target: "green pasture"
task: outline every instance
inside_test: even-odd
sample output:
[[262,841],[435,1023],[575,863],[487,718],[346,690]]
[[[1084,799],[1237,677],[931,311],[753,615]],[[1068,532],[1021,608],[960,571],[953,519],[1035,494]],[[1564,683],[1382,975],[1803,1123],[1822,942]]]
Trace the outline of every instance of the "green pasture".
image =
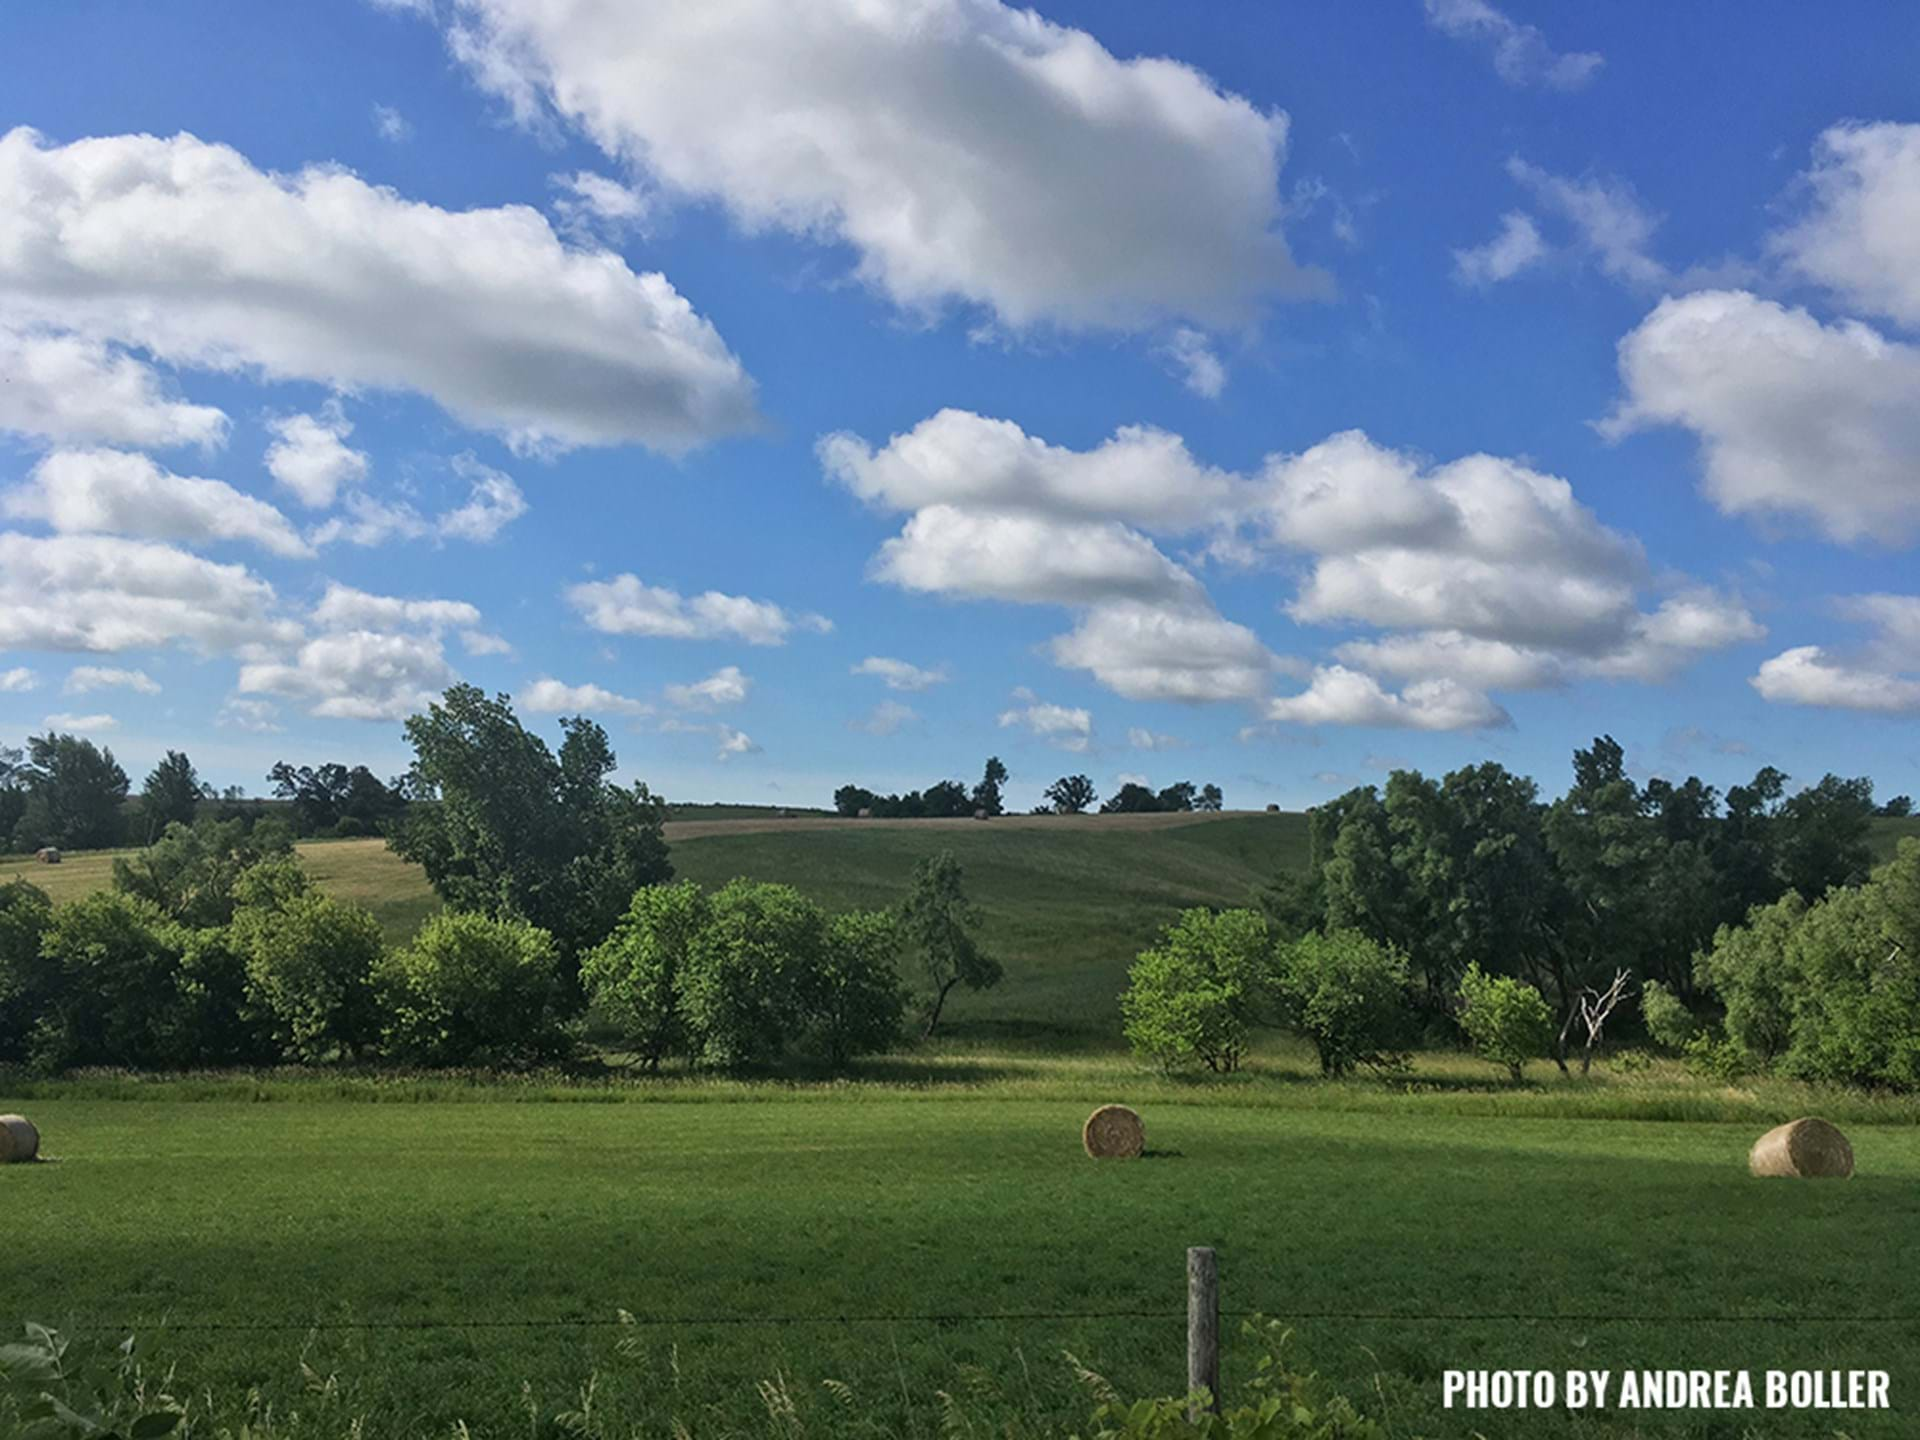
[[[1412,1089],[1309,1081],[1303,1057],[1275,1056],[1239,1085],[1180,1085],[1101,1061],[1031,1063],[972,1054],[977,1084],[916,1085],[906,1076],[833,1085],[434,1085],[390,1081],[42,1082],[0,1106],[31,1108],[55,1162],[0,1171],[7,1310],[109,1338],[134,1332],[209,1420],[233,1427],[251,1402],[293,1435],[431,1436],[535,1436],[591,1382],[596,1435],[816,1435],[1067,1435],[1091,1407],[1066,1353],[1131,1395],[1183,1388],[1183,1249],[1217,1247],[1227,1309],[1265,1312],[1294,1326],[1293,1359],[1385,1414],[1397,1436],[1910,1436],[1920,1393],[1920,1313],[1910,1285],[1920,1247],[1920,1114],[1904,1102],[1849,1122],[1861,1169],[1850,1183],[1757,1182],[1744,1173],[1744,1151],[1770,1117],[1813,1103],[1808,1094],[1715,1092],[1669,1071],[1503,1090],[1460,1061],[1427,1068]],[[1893,1415],[1686,1415],[1589,1419],[1439,1410],[1445,1368],[1878,1368],[1892,1370]],[[1149,1124],[1146,1159],[1096,1164],[1080,1154],[1077,1128],[1093,1102],[1135,1101]],[[1688,1123],[1589,1117],[1646,1110],[1688,1093],[1703,1117]],[[1245,1378],[1256,1349],[1236,1335],[1226,1357],[1228,1387]]]

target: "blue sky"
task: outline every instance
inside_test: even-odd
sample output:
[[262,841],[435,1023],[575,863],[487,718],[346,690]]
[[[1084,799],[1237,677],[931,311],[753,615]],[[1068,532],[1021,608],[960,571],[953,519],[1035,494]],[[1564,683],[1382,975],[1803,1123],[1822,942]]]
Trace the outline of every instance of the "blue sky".
[[137,778],[167,746],[185,746],[208,779],[258,789],[275,759],[405,765],[398,718],[455,677],[514,694],[537,724],[583,709],[612,731],[626,771],[674,798],[824,805],[837,783],[912,788],[1004,756],[1023,806],[1059,773],[1220,783],[1231,806],[1306,805],[1403,764],[1438,771],[1492,756],[1559,787],[1572,747],[1610,730],[1643,774],[1872,773],[1884,795],[1920,787],[1920,144],[1915,31],[1899,7],[1253,3],[1002,6],[993,0],[727,0],[623,6],[556,0],[158,6],[75,2],[0,12],[0,738],[69,725],[109,743]]

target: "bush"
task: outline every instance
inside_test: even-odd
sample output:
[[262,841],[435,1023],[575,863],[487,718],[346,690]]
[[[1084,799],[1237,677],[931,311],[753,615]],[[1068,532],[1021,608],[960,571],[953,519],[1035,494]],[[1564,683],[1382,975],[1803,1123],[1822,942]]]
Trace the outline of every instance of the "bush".
[[1290,1025],[1316,1048],[1323,1073],[1334,1077],[1349,1074],[1358,1065],[1401,1070],[1411,1062],[1406,1048],[1411,1018],[1407,995],[1408,972],[1405,957],[1356,931],[1338,930],[1327,933],[1312,932],[1278,949],[1276,971],[1278,990]]
[[383,949],[380,927],[369,911],[302,888],[283,898],[274,888],[288,882],[289,871],[271,862],[248,873],[267,896],[283,903],[236,911],[233,935],[245,954],[249,1002],[270,1021],[274,1041],[283,1055],[313,1063],[338,1056],[358,1057],[375,1047],[381,1028],[374,984]]
[[269,1064],[279,1059],[270,1025],[249,1001],[246,952],[229,928],[209,928],[185,932],[177,981],[179,1004],[176,1014],[174,1051],[180,1064],[219,1066]]
[[203,819],[192,824],[170,823],[160,838],[133,856],[113,860],[113,885],[116,890],[151,902],[175,920],[190,927],[204,928],[228,924],[235,908],[234,885],[242,872],[265,857],[291,854],[291,839],[286,827],[266,824],[250,827],[242,820]]
[[30,883],[20,880],[0,885],[0,1063],[25,1062],[34,1025],[48,1003],[53,983],[53,970],[41,953],[42,939],[52,920],[53,908],[48,896]]
[[1907,841],[1897,859],[1864,889],[1834,892],[1808,912],[1788,941],[1788,955],[1797,978],[1792,1041],[1780,1064],[1787,1073],[1806,1079],[1910,1089],[1920,1085],[1920,932],[1895,922],[1889,911],[1890,889],[1905,884],[1920,897],[1920,842]]
[[427,919],[408,946],[392,954],[383,969],[389,1017],[385,1038],[392,1058],[419,1065],[444,1067],[466,1065],[522,1066],[561,1056],[568,1046],[559,1020],[562,999],[557,950],[551,935],[524,922],[448,912]]
[[1641,998],[1642,1013],[1649,1036],[1658,1044],[1671,1050],[1684,1051],[1700,1028],[1699,1022],[1690,1009],[1666,986],[1658,980],[1648,980],[1644,985]]
[[688,950],[680,988],[691,1050],[697,1061],[716,1066],[752,1065],[778,1059],[816,1006],[828,925],[823,910],[790,886],[735,880],[712,897],[710,919]]
[[904,939],[898,919],[888,912],[852,912],[840,914],[829,922],[820,972],[813,982],[809,1042],[835,1066],[857,1056],[885,1051],[899,1039],[907,997],[897,969]]
[[1760,1068],[1767,1069],[1792,1041],[1794,996],[1799,987],[1795,961],[1789,956],[1789,942],[1808,910],[1804,900],[1792,892],[1775,903],[1752,909],[1743,927],[1721,927],[1710,950],[1695,958],[1695,984],[1714,993],[1724,1006],[1726,1038],[1748,1051]]
[[179,1051],[180,965],[187,934],[149,902],[111,892],[98,892],[56,908],[42,939],[42,953],[51,968],[50,993],[44,995],[28,1049],[34,1064],[53,1069],[92,1064],[164,1069],[195,1058]]
[[670,885],[647,886],[635,891],[628,909],[607,940],[590,953],[582,965],[581,978],[595,1017],[611,1027],[648,1070],[657,1071],[665,1058],[685,1051],[687,1040],[680,990],[691,947],[711,920],[711,906],[697,883],[685,881]]
[[1523,1081],[1526,1062],[1546,1056],[1554,1039],[1553,1013],[1545,999],[1534,986],[1508,976],[1488,976],[1473,962],[1462,976],[1460,1023],[1477,1053],[1489,1062],[1506,1068],[1514,1084]]
[[1170,1070],[1200,1064],[1215,1072],[1234,1072],[1247,1050],[1251,1023],[1274,1008],[1273,943],[1265,920],[1257,911],[1237,910],[1218,913],[1197,909],[1185,912],[1152,949],[1142,952],[1129,972],[1129,989],[1120,997],[1125,1034],[1135,1053]]

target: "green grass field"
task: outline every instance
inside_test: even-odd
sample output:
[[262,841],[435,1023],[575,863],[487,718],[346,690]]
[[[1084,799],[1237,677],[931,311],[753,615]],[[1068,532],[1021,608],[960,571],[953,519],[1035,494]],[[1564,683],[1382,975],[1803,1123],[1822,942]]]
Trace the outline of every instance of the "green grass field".
[[[1239,814],[1185,824],[1058,821],[859,823],[770,819],[674,822],[678,871],[713,885],[739,874],[792,882],[831,906],[889,904],[922,854],[954,848],[1009,972],[1000,991],[956,1001],[954,1039],[832,1081],[296,1076],[0,1078],[0,1108],[33,1115],[55,1163],[0,1171],[0,1288],[7,1322],[33,1318],[108,1340],[133,1331],[218,1433],[324,1437],[535,1436],[592,1385],[593,1435],[818,1436],[1068,1435],[1092,1405],[1065,1352],[1133,1395],[1183,1387],[1183,1250],[1216,1245],[1229,1310],[1264,1312],[1294,1325],[1293,1358],[1386,1417],[1393,1440],[1427,1437],[1907,1437],[1920,1431],[1920,1306],[1910,1296],[1920,1238],[1920,1102],[1775,1083],[1727,1090],[1660,1062],[1510,1088],[1469,1058],[1423,1056],[1408,1080],[1325,1083],[1289,1044],[1262,1049],[1247,1074],[1211,1083],[1165,1080],[1120,1052],[1113,1001],[1130,958],[1180,906],[1241,903],[1272,872],[1304,861],[1300,817]],[[1465,1415],[1438,1409],[1443,1369],[1888,1369],[1893,1414]],[[372,906],[397,940],[434,907],[420,876],[372,841],[303,846],[323,886]],[[1861,1171],[1848,1183],[1753,1181],[1744,1151],[1773,1122],[1821,1112],[1849,1130]],[[1078,1126],[1092,1106],[1112,1099],[1143,1110],[1151,1154],[1139,1163],[1094,1164],[1079,1153]],[[108,882],[109,857],[84,855],[23,872],[64,899]],[[1256,1347],[1231,1340],[1228,1386],[1246,1378]]]

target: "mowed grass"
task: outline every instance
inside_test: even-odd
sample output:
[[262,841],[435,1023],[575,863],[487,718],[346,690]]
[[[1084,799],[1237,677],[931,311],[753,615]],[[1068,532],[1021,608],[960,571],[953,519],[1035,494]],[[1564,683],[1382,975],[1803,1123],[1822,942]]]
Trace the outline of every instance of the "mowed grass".
[[[600,1434],[787,1435],[942,1435],[944,1391],[980,1435],[1069,1433],[1091,1408],[1063,1351],[1134,1395],[1184,1386],[1183,1249],[1215,1245],[1229,1311],[1263,1311],[1294,1325],[1294,1360],[1390,1416],[1393,1436],[1909,1436],[1920,1389],[1920,1320],[1910,1285],[1920,1239],[1920,1125],[1852,1126],[1861,1173],[1849,1183],[1756,1182],[1743,1169],[1756,1125],[1459,1114],[1443,1091],[1406,1107],[1343,1104],[1383,1087],[1307,1085],[1269,1074],[1237,1087],[1180,1087],[1137,1076],[1151,1154],[1140,1162],[1095,1164],[1079,1153],[1078,1127],[1092,1102],[1116,1097],[1111,1071],[1075,1090],[1073,1061],[1050,1086],[629,1089],[580,1095],[636,1104],[492,1103],[346,1103],[250,1103],[32,1098],[54,1164],[0,1170],[1,1286],[16,1317],[135,1333],[230,1425],[250,1388],[299,1434],[390,1436],[531,1434],[521,1387],[544,1414],[571,1408],[591,1376]],[[1878,1368],[1892,1370],[1893,1414],[1564,1416],[1440,1410],[1445,1368]],[[770,1419],[761,1381],[792,1397],[795,1424]],[[1227,1384],[1245,1379],[1257,1351],[1232,1337]],[[851,1386],[849,1407],[822,1382]]]

